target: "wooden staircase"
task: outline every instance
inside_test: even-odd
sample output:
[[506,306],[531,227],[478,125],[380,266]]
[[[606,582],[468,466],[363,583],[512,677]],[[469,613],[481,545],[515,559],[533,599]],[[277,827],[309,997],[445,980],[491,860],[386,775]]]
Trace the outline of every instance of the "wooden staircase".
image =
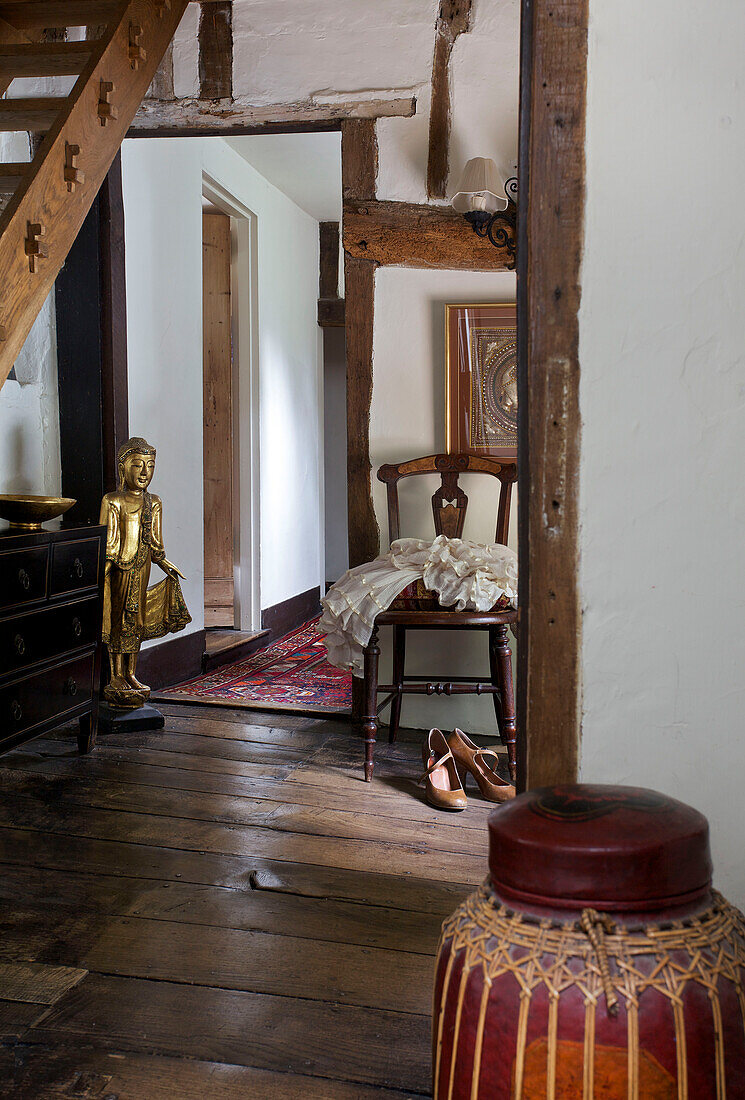
[[[187,0],[0,0],[0,95],[6,91],[16,77],[78,76],[69,96],[0,99],[0,132],[27,131],[45,135],[31,163],[0,163],[0,196],[11,196],[0,218],[0,387],[4,383],[72,245],[187,6]],[[39,41],[45,28],[57,28],[88,27],[86,41]]]

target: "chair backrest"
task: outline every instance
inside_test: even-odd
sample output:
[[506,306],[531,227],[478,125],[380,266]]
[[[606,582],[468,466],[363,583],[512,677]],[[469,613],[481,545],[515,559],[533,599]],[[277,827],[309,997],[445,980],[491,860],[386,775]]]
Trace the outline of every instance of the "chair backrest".
[[501,481],[497,517],[495,542],[506,545],[508,534],[512,486],[517,478],[517,465],[489,456],[482,456],[466,453],[432,455],[397,464],[387,464],[380,467],[377,474],[379,480],[386,484],[388,509],[389,541],[393,542],[400,537],[400,523],[398,483],[402,478],[421,474],[440,473],[442,483],[431,498],[436,535],[458,538],[462,536],[469,499],[458,483],[460,473],[487,473]]

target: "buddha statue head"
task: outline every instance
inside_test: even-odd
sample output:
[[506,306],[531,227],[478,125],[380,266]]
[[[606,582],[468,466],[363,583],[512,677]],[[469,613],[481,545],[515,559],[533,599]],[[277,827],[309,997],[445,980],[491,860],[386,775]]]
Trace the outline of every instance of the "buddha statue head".
[[120,490],[126,489],[132,492],[142,493],[147,489],[152,479],[155,469],[156,449],[141,437],[131,437],[118,450],[118,467]]

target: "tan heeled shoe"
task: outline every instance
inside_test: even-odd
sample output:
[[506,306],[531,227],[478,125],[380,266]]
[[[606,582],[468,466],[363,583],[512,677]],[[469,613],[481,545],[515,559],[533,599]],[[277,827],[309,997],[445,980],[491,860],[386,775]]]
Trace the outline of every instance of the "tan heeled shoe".
[[[470,773],[475,779],[481,794],[488,801],[499,803],[515,798],[515,787],[500,777],[496,770],[498,755],[495,751],[485,748],[480,748],[462,731],[456,728],[448,735],[447,744],[463,777],[463,785],[465,790],[465,774]],[[486,757],[492,757],[493,763],[487,761]]]
[[429,804],[439,809],[458,811],[465,809],[467,804],[465,792],[461,784],[453,755],[441,730],[435,728],[431,730],[422,748],[422,755],[425,771],[418,781],[425,783],[426,798]]

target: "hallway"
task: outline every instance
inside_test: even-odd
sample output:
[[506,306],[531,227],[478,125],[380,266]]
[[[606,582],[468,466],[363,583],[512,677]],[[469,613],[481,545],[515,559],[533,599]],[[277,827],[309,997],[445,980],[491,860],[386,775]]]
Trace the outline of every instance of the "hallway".
[[2,758],[0,820],[1,877],[0,999],[0,1094],[17,1098],[114,1096],[119,1100],[257,1097],[341,1100],[428,1095],[430,1086],[429,1022],[433,963],[441,921],[485,875],[488,804],[473,796],[465,813],[448,816],[427,807],[413,781],[421,769],[417,734],[394,747],[379,743],[373,784],[362,783],[362,747],[344,723],[282,715],[214,708],[165,704],[166,730],[101,739],[90,758],[77,757],[70,731],[28,744]]

